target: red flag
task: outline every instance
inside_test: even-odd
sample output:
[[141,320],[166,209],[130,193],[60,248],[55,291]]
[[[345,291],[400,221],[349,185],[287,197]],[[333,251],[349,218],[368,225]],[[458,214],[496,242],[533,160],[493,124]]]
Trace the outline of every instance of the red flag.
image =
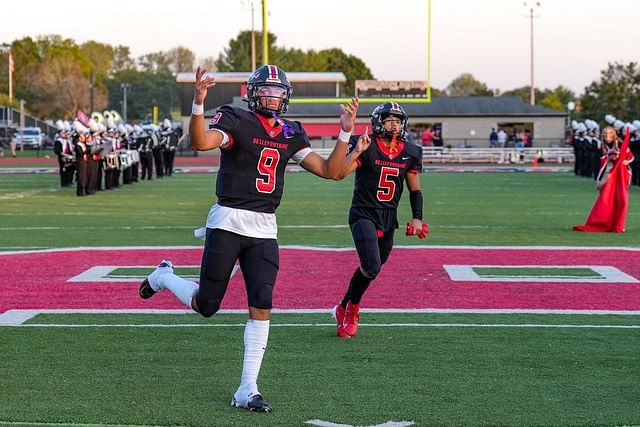
[[76,116],[79,121],[86,127],[90,126],[89,125],[89,118],[86,113],[85,114],[82,110],[78,110]]
[[625,231],[625,224],[628,205],[630,174],[627,165],[623,164],[623,160],[630,160],[632,156],[628,148],[630,136],[630,132],[628,128],[625,137],[620,153],[620,157],[613,167],[610,173],[607,181],[602,188],[598,197],[587,219],[586,224],[574,226],[573,230],[577,231],[594,232],[614,232],[619,233]]

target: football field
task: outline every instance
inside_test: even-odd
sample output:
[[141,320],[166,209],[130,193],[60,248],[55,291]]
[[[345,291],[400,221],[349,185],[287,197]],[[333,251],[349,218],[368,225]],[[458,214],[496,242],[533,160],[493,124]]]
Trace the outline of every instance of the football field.
[[[290,173],[278,218],[281,259],[269,342],[259,381],[260,390],[275,409],[272,414],[255,414],[228,406],[240,378],[246,305],[241,271],[235,271],[221,313],[208,320],[191,313],[164,292],[144,301],[137,296],[138,284],[161,259],[172,259],[179,275],[198,277],[202,242],[193,237],[193,229],[201,227],[213,199],[214,177],[210,174],[184,174],[125,187],[88,198],[76,198],[72,189],[58,189],[56,174],[0,174],[0,260],[3,266],[0,299],[0,426],[352,426],[511,425],[640,425],[640,191],[632,187],[625,234],[572,232],[571,226],[583,223],[596,196],[593,182],[564,173],[502,173],[424,173],[425,216],[432,232],[427,240],[406,237],[398,230],[392,255],[364,298],[360,333],[351,340],[338,340],[329,310],[341,297],[357,262],[346,220],[353,180],[326,182],[304,173]],[[400,214],[401,223],[409,217],[409,203],[405,198]]]

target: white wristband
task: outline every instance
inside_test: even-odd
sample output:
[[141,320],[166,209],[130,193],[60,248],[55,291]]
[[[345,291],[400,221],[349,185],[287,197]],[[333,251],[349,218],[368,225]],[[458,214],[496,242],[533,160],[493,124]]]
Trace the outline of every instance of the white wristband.
[[192,105],[192,115],[203,115],[204,113],[204,105],[202,104],[197,104],[196,105],[195,100]]
[[349,142],[352,132],[347,132],[342,129],[341,129],[339,134],[338,136],[338,140],[343,140],[341,141]]

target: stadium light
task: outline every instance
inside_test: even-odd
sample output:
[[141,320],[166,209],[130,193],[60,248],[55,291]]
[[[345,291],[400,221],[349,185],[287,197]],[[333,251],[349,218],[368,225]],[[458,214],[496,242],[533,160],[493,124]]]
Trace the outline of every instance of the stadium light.
[[269,64],[269,45],[268,40],[267,17],[267,9],[266,0],[262,0],[262,16],[263,20],[262,27],[263,49],[263,65]]
[[251,13],[251,57],[252,61],[251,70],[256,70],[256,54],[255,35],[254,12],[255,8],[254,7],[254,0],[245,0],[241,2],[244,5],[249,5]]
[[128,83],[123,83],[122,82],[121,87],[123,91],[122,112],[122,117],[124,122],[127,123],[127,93],[128,89],[132,86]]
[[534,15],[534,8],[540,8],[541,5],[540,2],[532,2],[522,1],[525,7],[529,8],[527,17],[530,19],[530,105],[535,105],[535,94],[534,71],[534,18],[540,15]]

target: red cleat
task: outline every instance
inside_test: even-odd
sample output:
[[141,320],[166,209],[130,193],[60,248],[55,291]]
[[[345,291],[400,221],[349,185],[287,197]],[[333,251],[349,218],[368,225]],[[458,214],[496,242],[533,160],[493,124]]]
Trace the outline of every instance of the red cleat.
[[345,307],[344,309],[340,303],[333,308],[332,313],[333,316],[336,321],[336,326],[337,336],[343,338],[350,338],[350,336],[344,332],[343,325],[345,314]]
[[359,304],[353,304],[349,301],[345,310],[344,320],[342,326],[342,332],[350,336],[356,336],[358,329],[359,317]]

